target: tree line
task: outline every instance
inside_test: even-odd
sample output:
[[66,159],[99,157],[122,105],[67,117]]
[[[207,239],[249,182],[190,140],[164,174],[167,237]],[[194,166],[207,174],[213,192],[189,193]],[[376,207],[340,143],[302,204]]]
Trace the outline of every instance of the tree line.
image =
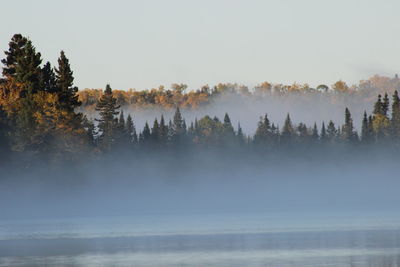
[[[9,43],[9,47],[1,61],[3,65],[0,83],[0,146],[3,157],[12,154],[35,156],[46,155],[74,158],[81,154],[90,153],[99,154],[120,151],[139,153],[151,151],[188,150],[196,148],[219,149],[251,149],[266,152],[299,149],[330,148],[340,146],[352,148],[369,146],[398,145],[400,140],[400,102],[398,92],[394,91],[390,102],[388,94],[379,95],[374,105],[373,114],[364,113],[360,135],[355,129],[350,110],[345,108],[344,125],[337,125],[332,121],[319,125],[315,124],[310,127],[303,123],[294,124],[288,113],[282,128],[270,121],[267,114],[260,117],[255,134],[251,136],[244,133],[240,125],[232,125],[230,116],[226,113],[223,119],[206,116],[187,123],[182,115],[179,105],[175,105],[175,114],[171,120],[166,121],[163,116],[145,124],[142,130],[137,130],[131,115],[125,116],[110,85],[107,85],[96,102],[95,109],[99,116],[93,121],[88,119],[79,109],[81,104],[69,60],[62,50],[54,68],[49,61],[44,64],[40,54],[29,39],[19,34],[15,34]],[[182,93],[184,85],[176,85],[178,91]],[[211,94],[205,88],[198,93]]]

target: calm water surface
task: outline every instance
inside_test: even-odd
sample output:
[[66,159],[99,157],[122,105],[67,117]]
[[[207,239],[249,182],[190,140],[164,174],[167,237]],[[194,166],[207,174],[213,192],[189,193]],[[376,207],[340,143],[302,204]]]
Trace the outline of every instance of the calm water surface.
[[326,214],[258,214],[239,214],[142,215],[128,217],[49,219],[36,220],[0,221],[0,266],[400,266],[400,218],[392,214],[366,215],[342,214],[338,215]]

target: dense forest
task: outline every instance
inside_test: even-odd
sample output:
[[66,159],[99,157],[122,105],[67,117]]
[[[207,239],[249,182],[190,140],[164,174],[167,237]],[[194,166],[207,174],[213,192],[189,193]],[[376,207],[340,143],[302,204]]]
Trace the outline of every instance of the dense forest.
[[[234,84],[220,84],[214,87],[204,86],[198,90],[187,90],[186,84],[174,84],[168,91],[163,87],[156,89],[140,91],[113,91],[110,85],[106,85],[105,90],[91,89],[80,91],[74,84],[73,72],[66,54],[62,50],[55,68],[48,62],[44,63],[41,55],[29,39],[19,34],[14,34],[2,60],[3,67],[0,83],[0,140],[1,154],[4,159],[19,157],[62,159],[77,159],[84,155],[102,155],[117,151],[140,154],[156,151],[191,151],[197,149],[225,151],[256,151],[267,153],[322,150],[326,152],[338,147],[352,150],[371,147],[378,148],[396,148],[400,142],[400,99],[397,91],[400,87],[400,80],[396,75],[393,79],[376,76],[355,86],[348,86],[344,81],[339,81],[332,86],[323,85],[313,88],[307,85],[294,84],[289,86],[273,84],[265,82],[251,90],[245,86]],[[227,97],[232,94],[258,98],[279,95],[283,97],[289,94],[327,94],[333,99],[353,98],[359,101],[375,99],[372,114],[363,113],[361,131],[356,131],[351,113],[347,107],[344,111],[344,124],[340,125],[331,120],[318,125],[307,125],[303,123],[293,123],[289,113],[282,127],[270,121],[266,113],[260,117],[255,133],[251,135],[244,133],[240,125],[232,125],[231,118],[227,112],[223,118],[206,116],[187,122],[182,115],[185,109],[194,109],[209,103],[215,98]],[[130,106],[132,110],[159,106],[168,109],[174,109],[175,113],[171,120],[166,121],[163,116],[145,124],[143,129],[136,129],[133,115],[123,113],[123,106]],[[96,115],[93,120],[86,115],[93,111]]]

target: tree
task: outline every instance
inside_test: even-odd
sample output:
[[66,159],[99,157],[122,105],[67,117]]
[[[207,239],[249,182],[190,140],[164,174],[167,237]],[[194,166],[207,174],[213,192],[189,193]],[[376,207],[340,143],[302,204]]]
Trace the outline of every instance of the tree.
[[225,144],[233,145],[233,144],[235,140],[235,133],[229,116],[228,113],[225,113],[223,125],[223,133]]
[[6,113],[0,104],[0,159],[4,158],[3,157],[8,155],[11,149],[11,143],[10,145],[9,135],[10,127],[8,118]]
[[16,66],[17,68],[19,58],[23,57],[25,51],[25,47],[28,41],[28,39],[20,34],[15,34],[9,43],[9,47],[8,51],[6,51],[5,50],[6,58],[1,60],[1,61],[4,65],[2,72],[3,76],[7,79],[14,78],[16,74]]
[[389,136],[390,125],[390,121],[388,117],[387,116],[387,112],[389,104],[388,99],[386,94],[383,102],[382,103],[381,96],[382,95],[378,95],[378,99],[375,104],[374,106],[373,117],[373,127],[375,135],[377,141],[381,141],[385,139]]
[[73,111],[77,107],[79,107],[81,103],[79,102],[77,93],[78,89],[77,87],[73,86],[74,77],[73,76],[73,71],[71,70],[68,58],[65,55],[64,51],[61,51],[60,56],[58,60],[58,68],[55,69],[56,75],[56,85],[57,89],[56,90],[59,97],[59,100],[63,109],[70,111]]
[[391,129],[392,137],[396,138],[394,139],[399,139],[400,137],[400,100],[397,89],[394,93],[393,96],[392,108],[391,121]]
[[361,142],[364,144],[368,144],[371,142],[372,136],[371,136],[369,123],[366,111],[364,111],[362,123],[361,134]]
[[323,144],[327,142],[328,138],[327,139],[327,134],[325,124],[323,121],[322,124],[320,136],[321,143],[323,143]]
[[336,82],[332,87],[335,91],[343,93],[348,91],[349,89],[348,85],[343,81],[340,80]]
[[119,113],[118,109],[121,107],[116,103],[116,99],[113,97],[113,93],[111,88],[109,84],[107,84],[104,93],[101,97],[97,104],[96,109],[99,113],[100,118],[97,119],[98,123],[98,127],[100,131],[99,142],[100,148],[106,151],[111,149],[113,144],[115,141],[115,137],[117,126],[118,120],[117,122],[116,117]]
[[164,117],[162,114],[161,116],[159,128],[159,138],[160,146],[164,147],[168,145],[168,127],[165,123]]
[[184,126],[184,121],[181,114],[179,107],[177,107],[174,115],[172,125],[171,140],[174,145],[181,145],[183,141],[185,132],[186,130]]
[[385,93],[384,98],[382,104],[382,115],[386,116],[388,115],[389,105],[390,105],[388,95],[389,94]]
[[159,124],[157,118],[155,118],[152,129],[151,130],[151,140],[153,145],[157,147],[158,147],[160,138],[160,129]]
[[314,123],[314,125],[312,133],[312,139],[314,142],[318,142],[319,138],[318,129],[316,123]]
[[56,79],[54,71],[52,67],[51,66],[50,62],[47,62],[44,66],[41,71],[40,80],[40,89],[50,93],[55,93],[57,89],[56,90],[57,85],[56,84]]
[[281,142],[283,145],[292,143],[294,135],[294,131],[295,133],[289,114],[287,114],[287,116],[285,120],[284,125],[282,129],[281,138]]
[[327,137],[330,143],[334,142],[338,134],[338,132],[335,126],[335,125],[332,120],[330,120],[327,127]]
[[346,108],[345,111],[345,123],[342,128],[342,137],[344,141],[351,143],[356,141],[356,135],[354,131],[353,121],[351,117],[351,114],[348,108]]
[[128,137],[128,144],[132,147],[136,145],[138,141],[138,139],[135,126],[132,118],[130,114],[128,114],[125,125],[125,130]]
[[240,123],[238,123],[237,137],[238,143],[240,147],[244,146],[245,142],[245,140],[246,140],[241,127]]

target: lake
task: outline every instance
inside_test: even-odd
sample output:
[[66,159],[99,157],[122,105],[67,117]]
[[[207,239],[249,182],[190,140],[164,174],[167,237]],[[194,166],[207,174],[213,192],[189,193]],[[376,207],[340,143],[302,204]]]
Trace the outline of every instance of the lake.
[[143,214],[115,217],[88,217],[24,220],[1,220],[0,225],[0,266],[400,266],[400,219],[395,213],[363,214],[286,213],[268,212],[238,214],[232,213]]

